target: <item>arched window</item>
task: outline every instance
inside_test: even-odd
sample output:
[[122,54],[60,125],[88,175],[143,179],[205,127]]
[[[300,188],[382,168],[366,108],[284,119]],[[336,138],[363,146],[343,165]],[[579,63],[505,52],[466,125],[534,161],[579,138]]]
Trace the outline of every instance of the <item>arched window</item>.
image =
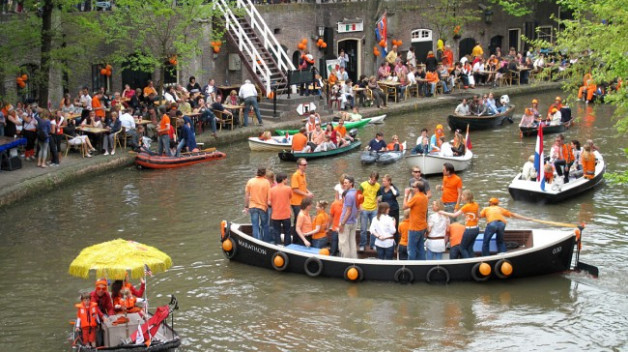
[[411,41],[412,43],[417,42],[421,42],[432,41],[432,30],[426,29],[416,29],[411,32]]

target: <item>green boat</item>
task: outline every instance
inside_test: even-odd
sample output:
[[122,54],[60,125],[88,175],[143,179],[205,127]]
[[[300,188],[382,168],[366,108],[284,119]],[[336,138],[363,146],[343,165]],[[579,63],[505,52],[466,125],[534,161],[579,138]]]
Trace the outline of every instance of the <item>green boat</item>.
[[[348,129],[347,130],[355,128],[359,128],[363,127],[368,124],[371,120],[371,118],[366,118],[361,120],[353,122],[345,122],[344,126]],[[282,129],[278,129],[274,131],[279,135],[285,135],[287,131],[289,135],[293,135],[299,132],[299,130],[297,129],[286,130]],[[321,125],[324,131],[326,127],[326,123]],[[339,123],[336,122],[331,122],[334,127]]]
[[361,141],[357,139],[350,144],[346,146],[322,152],[315,152],[305,153],[299,152],[295,153],[288,151],[283,151],[278,154],[280,159],[284,161],[295,161],[299,158],[303,158],[307,160],[328,157],[333,156],[347,152],[360,147]]

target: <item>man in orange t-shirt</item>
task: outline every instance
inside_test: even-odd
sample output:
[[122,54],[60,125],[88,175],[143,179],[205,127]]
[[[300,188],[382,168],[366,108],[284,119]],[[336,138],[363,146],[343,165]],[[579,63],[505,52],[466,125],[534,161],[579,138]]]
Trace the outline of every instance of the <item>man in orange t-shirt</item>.
[[466,228],[463,224],[457,223],[450,223],[448,230],[448,235],[450,246],[450,252],[449,259],[457,259],[461,258],[461,246],[460,246],[464,232],[465,232]]
[[153,81],[149,80],[146,87],[144,87],[143,91],[143,95],[145,99],[146,100],[150,102],[151,102],[157,99],[157,92],[155,88],[154,89]]
[[290,202],[294,217],[294,221],[293,224],[296,225],[296,221],[301,208],[300,208],[302,200],[307,197],[311,198],[313,195],[307,188],[307,184],[306,175],[305,171],[307,167],[307,160],[303,158],[299,158],[297,161],[297,166],[298,168],[292,176],[291,181],[292,196]]
[[334,256],[338,255],[338,233],[342,211],[343,205],[343,199],[337,199],[330,205],[330,216],[332,219],[332,224],[330,230],[330,255]]
[[283,244],[286,246],[292,243],[291,239],[290,224],[291,215],[290,214],[290,202],[292,195],[292,189],[287,184],[287,175],[282,172],[276,176],[277,186],[270,188],[269,205],[272,207],[271,220],[272,231],[274,236],[274,244],[281,244],[281,233],[284,234]]
[[496,238],[497,252],[500,253],[506,252],[506,247],[504,243],[504,236],[506,221],[505,217],[512,217],[527,220],[531,219],[511,212],[506,209],[499,207],[499,201],[496,197],[489,200],[489,206],[483,209],[480,214],[480,218],[486,218],[487,223],[484,234],[482,249],[482,256],[486,256],[490,255],[489,245],[492,236],[496,234]]
[[92,101],[92,109],[95,113],[97,120],[99,119],[104,125],[105,115],[105,108],[102,103],[101,101],[102,97],[103,97],[102,92],[99,91],[93,96]]
[[437,188],[442,190],[442,194],[441,199],[445,207],[445,211],[450,212],[457,210],[460,204],[461,197],[463,184],[461,179],[455,174],[455,170],[453,164],[447,162],[443,164],[443,180],[442,185],[438,185]]
[[404,199],[403,209],[410,209],[408,236],[408,260],[425,260],[426,256],[424,244],[424,238],[427,228],[427,223],[428,197],[424,194],[425,188],[423,182],[419,181],[412,184],[412,189],[407,189]]
[[256,176],[248,181],[245,187],[245,202],[244,210],[250,214],[252,225],[252,233],[254,238],[270,242],[271,240],[268,225],[268,210],[270,187],[270,183],[266,177],[266,168],[260,167],[257,171]]
[[310,152],[311,150],[310,146],[306,143],[308,143],[308,139],[306,135],[306,131],[305,127],[302,127],[292,138],[292,143],[291,148],[293,152]]
[[163,107],[159,109],[163,114],[158,127],[159,142],[158,155],[162,155],[165,152],[167,156],[171,156],[170,145],[170,139],[169,135],[170,129],[170,117],[165,113],[165,109]]

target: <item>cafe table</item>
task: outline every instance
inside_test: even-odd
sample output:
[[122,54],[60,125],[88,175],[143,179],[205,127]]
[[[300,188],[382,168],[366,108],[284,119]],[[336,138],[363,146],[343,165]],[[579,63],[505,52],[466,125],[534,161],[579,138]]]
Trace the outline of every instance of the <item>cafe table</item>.
[[102,139],[104,134],[109,132],[110,130],[106,128],[91,127],[85,126],[80,126],[75,129],[84,133],[91,134],[97,137],[96,143],[98,147],[97,150],[100,151],[102,150]]

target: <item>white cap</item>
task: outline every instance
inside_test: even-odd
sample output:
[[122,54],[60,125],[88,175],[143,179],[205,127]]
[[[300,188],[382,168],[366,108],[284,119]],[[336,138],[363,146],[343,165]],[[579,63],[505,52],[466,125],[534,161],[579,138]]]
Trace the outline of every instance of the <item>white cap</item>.
[[245,84],[251,84],[251,81],[247,79],[246,81],[245,79]]

